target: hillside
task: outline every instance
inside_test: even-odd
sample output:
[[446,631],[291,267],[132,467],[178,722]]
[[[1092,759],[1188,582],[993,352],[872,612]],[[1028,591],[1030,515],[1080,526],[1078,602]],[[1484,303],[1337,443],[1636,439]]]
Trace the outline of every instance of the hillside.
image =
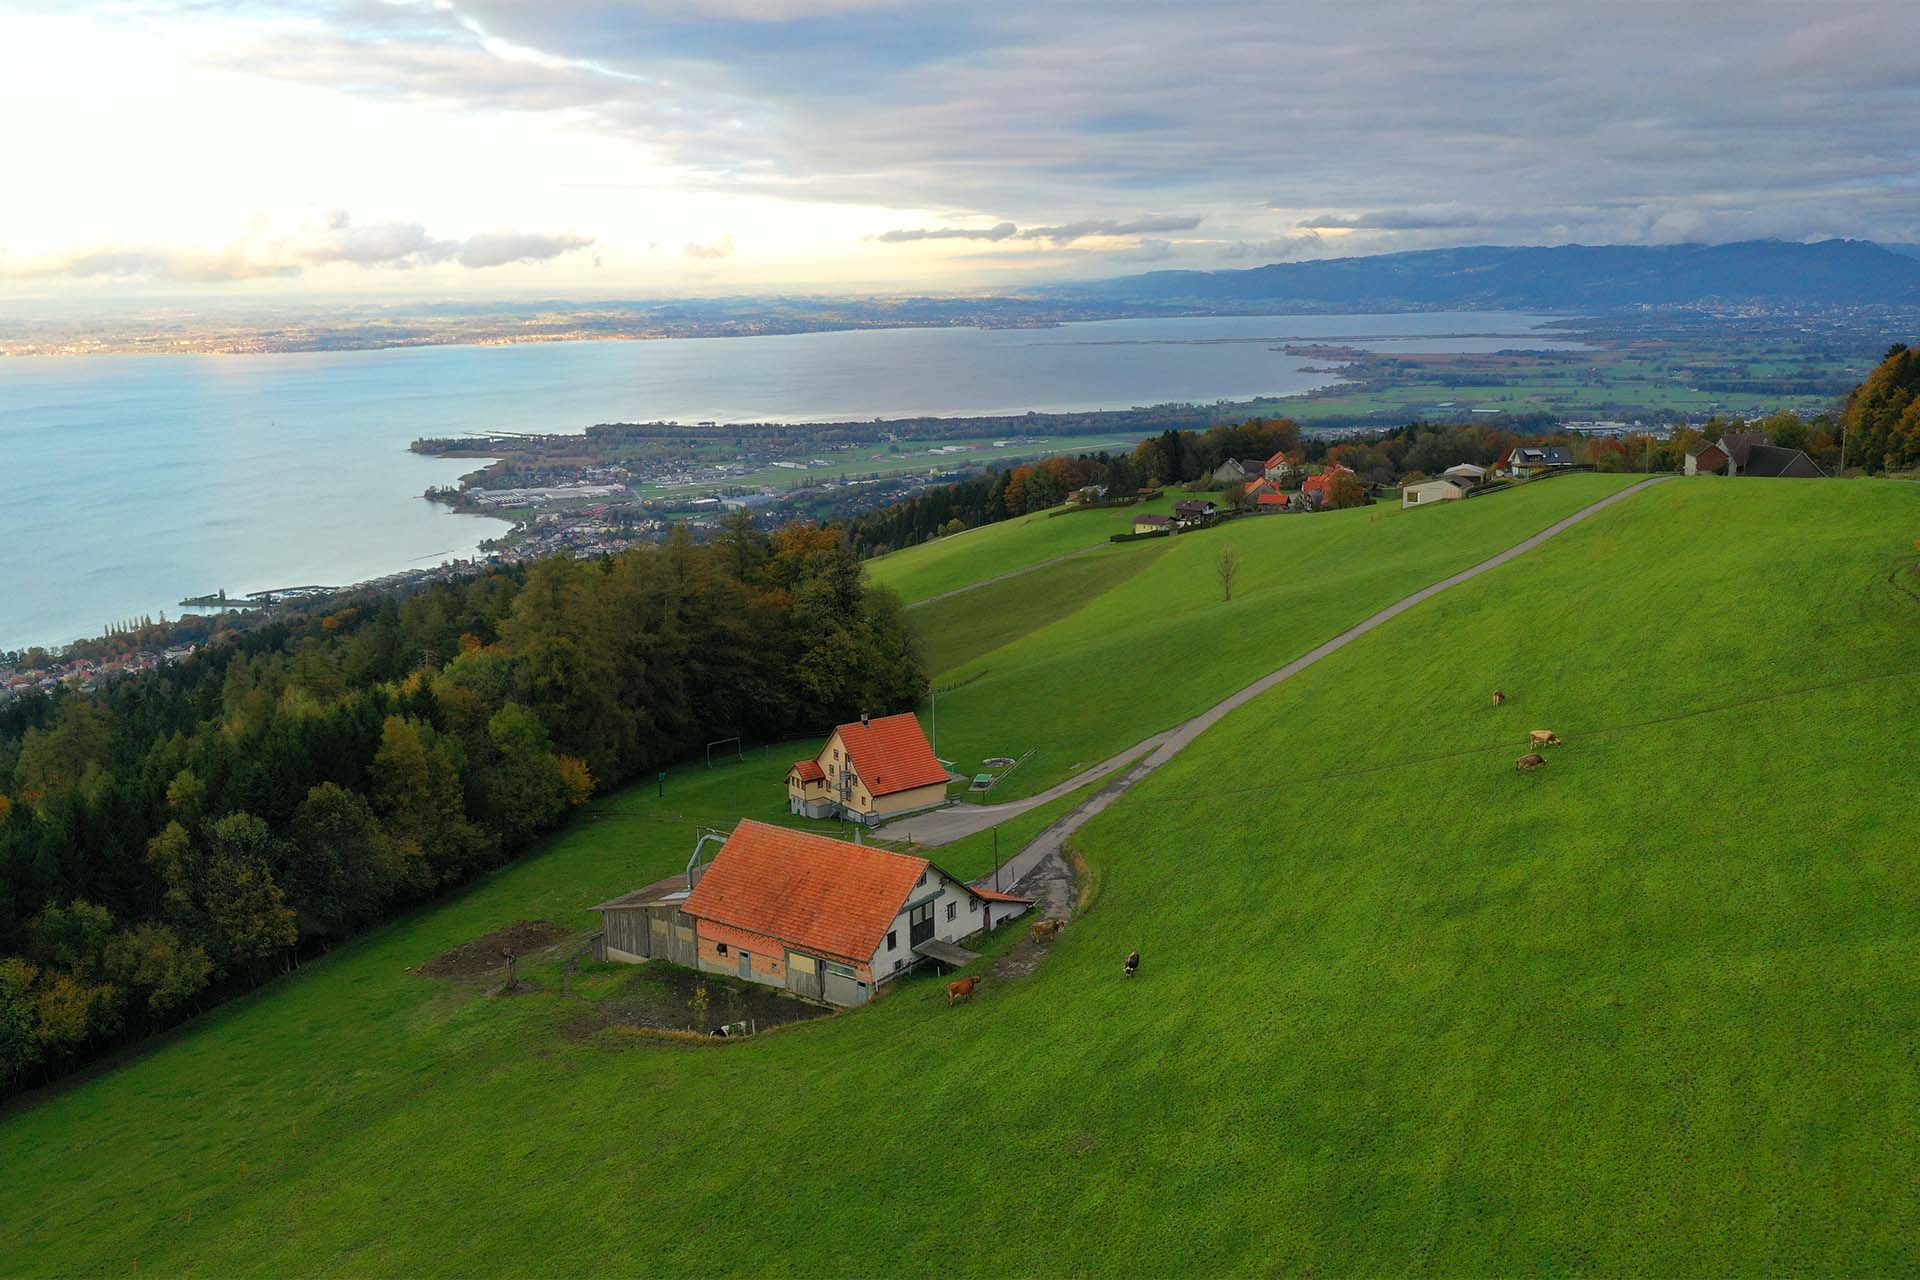
[[[1569,475],[1437,510],[1403,511],[1391,503],[1305,517],[1273,516],[1236,521],[1205,531],[1114,547],[1091,566],[1073,560],[936,602],[910,615],[934,656],[959,661],[936,672],[939,751],[969,773],[983,757],[1034,755],[994,794],[997,801],[1033,793],[1188,718],[1404,595],[1508,548],[1564,516],[1641,478],[1633,475]],[[1224,602],[1214,563],[1226,545],[1235,546],[1243,560],[1231,603]],[[1077,590],[1062,590],[1070,568],[1100,577]],[[1019,530],[997,544],[1011,556]]]
[[1168,304],[1267,303],[1368,310],[1380,307],[1502,307],[1576,310],[1707,303],[1824,304],[1840,306],[1920,304],[1920,261],[1868,241],[1830,240],[1812,244],[1762,240],[1722,244],[1640,245],[1477,246],[1273,264],[1244,270],[1155,272],[1091,283],[1053,287],[1054,295]]
[[[550,958],[528,966],[543,991],[510,1000],[408,971],[448,948],[521,919],[585,928],[587,903],[678,869],[697,824],[778,815],[784,752],[600,801],[542,852],[193,1025],[151,1052],[0,1120],[0,1235],[10,1273],[268,1274],[892,1273],[937,1264],[944,1273],[1889,1273],[1920,1267],[1915,1042],[1920,1032],[1920,864],[1910,839],[1911,727],[1920,715],[1919,486],[1668,480],[1389,623],[1234,714],[1080,833],[1096,896],[1036,971],[950,1011],[937,981],[921,979],[863,1011],[732,1044],[662,1044],[596,1026],[644,974]],[[1007,688],[1006,714],[1039,724],[1067,719],[1090,698],[1143,737],[1175,654],[1194,667],[1280,661],[1382,599],[1544,524],[1548,502],[1579,506],[1571,478],[1441,511],[1268,520],[1241,536],[1250,588],[1231,605],[1204,605],[1180,538],[1093,602],[973,660],[1032,644],[1034,676]],[[1543,772],[1513,772],[1526,729],[1563,734]],[[1206,614],[1214,625],[1150,641],[1157,620]],[[1084,679],[1046,679],[1064,663],[1077,643]],[[1143,976],[1123,981],[1118,960],[1137,946]],[[1295,582],[1345,585],[1322,600]]]

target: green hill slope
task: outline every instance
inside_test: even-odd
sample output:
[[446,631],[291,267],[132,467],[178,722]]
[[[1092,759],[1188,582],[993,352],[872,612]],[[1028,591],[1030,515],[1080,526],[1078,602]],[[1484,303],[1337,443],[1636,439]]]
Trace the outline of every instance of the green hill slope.
[[[949,1273],[1890,1272],[1916,1268],[1920,1029],[1920,857],[1912,843],[1911,737],[1920,709],[1920,604],[1909,594],[1920,489],[1891,483],[1669,481],[1401,617],[1233,715],[1081,833],[1100,892],[1036,971],[950,1011],[937,982],[918,980],[862,1011],[735,1043],[671,1045],[579,1030],[586,1005],[618,997],[632,970],[533,966],[543,993],[503,1001],[406,972],[447,947],[523,917],[585,926],[582,906],[683,863],[691,825],[778,811],[778,759],[610,799],[545,853],[188,1029],[145,1056],[0,1121],[0,1238],[9,1272],[211,1274]],[[1542,773],[1513,772],[1526,729],[1564,734]],[[1132,983],[1118,969],[1133,946],[1147,963]]]
[[975,528],[866,561],[869,576],[878,584],[893,588],[908,604],[1107,543],[1113,534],[1130,532],[1135,515],[1170,512],[1175,500],[1188,495],[1170,493],[1154,501],[1133,506],[1065,512],[1058,508]]
[[[969,773],[982,757],[1034,755],[994,795],[1003,800],[1038,791],[1190,717],[1407,594],[1489,557],[1642,477],[1584,474],[1567,476],[1466,502],[1405,511],[1389,504],[1310,516],[1264,516],[1159,541],[1122,545],[1112,554],[1153,556],[1097,594],[1078,595],[1044,579],[1063,565],[978,589],[916,611],[915,629],[947,636],[990,624],[1019,631],[1013,640],[937,673],[939,752]],[[1219,550],[1231,544],[1243,561],[1231,601],[1225,601],[1214,567]],[[943,639],[929,646],[934,655],[962,650]]]

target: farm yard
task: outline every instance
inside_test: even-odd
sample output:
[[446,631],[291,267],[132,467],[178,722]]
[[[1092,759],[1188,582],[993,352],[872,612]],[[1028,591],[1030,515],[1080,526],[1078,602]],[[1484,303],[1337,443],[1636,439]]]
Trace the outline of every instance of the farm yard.
[[[0,1205],[0,1238],[12,1273],[590,1274],[643,1259],[659,1273],[882,1273],[934,1255],[951,1274],[1257,1272],[1889,1273],[1920,1266],[1917,1037],[1920,1033],[1920,861],[1911,838],[1911,726],[1920,715],[1919,487],[1699,479],[1665,481],[1387,623],[1232,714],[1085,827],[1076,842],[1099,892],[1025,977],[995,967],[1027,934],[1020,922],[986,945],[979,993],[949,1009],[943,981],[915,977],[870,1007],[718,1047],[568,1032],[590,1002],[616,999],[633,969],[566,968],[565,947],[527,969],[543,991],[514,1001],[407,971],[522,920],[589,932],[587,905],[680,869],[697,826],[785,819],[781,777],[792,748],[602,799],[545,848],[446,903],[413,914],[0,1121],[0,1168],[29,1192]],[[1632,479],[1579,475],[1444,509],[1260,520],[1062,562],[1143,566],[1052,595],[949,651],[940,710],[942,754],[1040,751],[1007,786],[1033,791],[1201,709],[1403,595],[1504,549]],[[1246,568],[1229,604],[1206,569],[1223,536],[1238,543]],[[991,866],[991,847],[977,835],[936,855],[956,875]],[[1013,606],[1054,567],[951,600]],[[1023,841],[1079,801],[1075,795],[1006,823],[1002,843]],[[1012,531],[975,573],[1046,559]],[[1513,770],[1539,727],[1563,738],[1531,776]],[[922,595],[964,584],[964,565],[921,566]],[[944,601],[912,615],[937,627]]]

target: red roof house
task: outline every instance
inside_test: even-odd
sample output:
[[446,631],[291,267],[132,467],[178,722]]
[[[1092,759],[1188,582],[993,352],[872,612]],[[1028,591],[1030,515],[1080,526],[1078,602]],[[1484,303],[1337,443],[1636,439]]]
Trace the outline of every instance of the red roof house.
[[917,718],[910,712],[838,725],[814,759],[796,762],[787,775],[791,812],[813,817],[839,816],[874,824],[895,815],[944,803],[950,774],[936,758]]
[[698,936],[698,967],[780,986],[837,1004],[862,1004],[879,985],[926,959],[957,964],[972,956],[958,948],[957,942],[1025,911],[1032,900],[968,886],[923,858],[742,819],[678,910],[694,921]]

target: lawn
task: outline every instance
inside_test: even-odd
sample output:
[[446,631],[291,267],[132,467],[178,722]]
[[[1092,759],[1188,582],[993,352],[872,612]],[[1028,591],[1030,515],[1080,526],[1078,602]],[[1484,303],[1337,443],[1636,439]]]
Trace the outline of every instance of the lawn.
[[1106,543],[1113,534],[1130,533],[1135,515],[1170,512],[1174,501],[1191,495],[1169,492],[1152,502],[1123,507],[1064,512],[1062,507],[983,526],[895,552],[866,562],[869,576],[911,603]]
[[[532,967],[545,993],[500,1000],[405,971],[450,946],[525,917],[587,927],[584,905],[682,866],[696,825],[779,814],[781,750],[733,771],[691,771],[603,802],[541,854],[204,1020],[146,1054],[0,1122],[0,1270],[29,1274],[942,1274],[1900,1273],[1920,1268],[1920,1071],[1920,864],[1912,834],[1912,733],[1920,708],[1920,604],[1908,596],[1920,487],[1676,479],[1403,616],[1234,714],[1080,834],[1102,890],[1035,973],[950,1010],[937,980],[914,980],[868,1008],[739,1042],[669,1044],[617,1033],[571,1034],[582,1006],[616,998],[629,969]],[[1521,777],[1511,763],[1533,726],[1563,733],[1547,770]],[[1351,546],[1398,563],[1406,549],[1357,535]],[[1549,496],[1559,482],[1460,509]],[[1135,946],[1146,962],[1133,982],[1118,967]],[[1174,563],[1171,553],[1118,589],[1125,592]],[[1465,555],[1467,524],[1438,539]]]
[[[1200,712],[1410,592],[1506,549],[1563,517],[1633,482],[1638,477],[1577,474],[1529,484],[1483,498],[1406,511],[1389,504],[1309,516],[1273,515],[1245,519],[1160,542],[1122,545],[1120,553],[1152,546],[1152,560],[1092,599],[1050,591],[1032,575],[953,598],[954,610],[969,616],[985,591],[996,592],[991,612],[1018,624],[1018,638],[938,672],[940,752],[968,774],[982,757],[1034,755],[993,797],[1002,800],[1033,793]],[[1243,560],[1231,602],[1225,601],[1214,568],[1220,547],[1231,544]],[[1035,627],[1036,615],[1049,613],[1057,620]],[[949,647],[938,639],[929,645],[938,654]]]

